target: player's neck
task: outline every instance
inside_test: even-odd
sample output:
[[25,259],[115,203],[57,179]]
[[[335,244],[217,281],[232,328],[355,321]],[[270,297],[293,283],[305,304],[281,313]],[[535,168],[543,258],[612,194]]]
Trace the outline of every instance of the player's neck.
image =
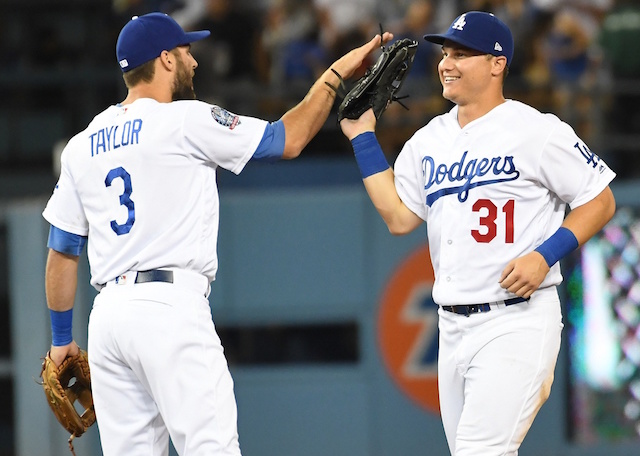
[[148,98],[153,99],[161,103],[168,103],[172,101],[171,91],[164,88],[158,84],[151,84],[141,83],[129,89],[127,97],[120,103],[123,105],[129,104],[141,98]]
[[468,124],[490,112],[492,110],[506,101],[506,99],[502,96],[485,100],[481,100],[477,102],[462,105],[458,104],[458,110],[457,119],[461,128],[463,128]]

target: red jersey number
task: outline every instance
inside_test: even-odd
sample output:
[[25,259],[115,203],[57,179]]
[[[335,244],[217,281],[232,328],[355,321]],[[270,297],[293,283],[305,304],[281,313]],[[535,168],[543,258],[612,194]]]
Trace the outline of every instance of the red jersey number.
[[[472,207],[473,211],[479,213],[479,225],[485,228],[481,230],[472,230],[471,233],[474,239],[479,243],[490,243],[497,235],[498,208],[490,199],[478,199]],[[514,200],[510,200],[501,208],[504,214],[505,224],[505,243],[514,243]]]

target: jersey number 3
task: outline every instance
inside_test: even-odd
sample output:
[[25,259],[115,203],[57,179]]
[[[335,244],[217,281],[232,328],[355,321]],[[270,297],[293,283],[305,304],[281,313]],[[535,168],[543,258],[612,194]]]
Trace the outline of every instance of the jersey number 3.
[[130,197],[132,192],[131,176],[124,168],[119,167],[111,170],[106,176],[105,183],[106,187],[110,187],[114,179],[119,178],[123,180],[124,186],[124,192],[119,196],[120,204],[125,206],[128,211],[128,217],[124,224],[119,224],[114,220],[111,221],[111,228],[117,235],[121,235],[129,233],[135,221],[135,206]]
[[[497,230],[498,208],[490,199],[478,199],[471,208],[475,212],[483,212],[487,215],[481,215],[479,219],[479,224],[486,228],[483,230],[472,230],[471,233],[474,239],[479,243],[490,243],[497,235]],[[509,200],[502,208],[505,218],[505,243],[514,243],[514,200]]]

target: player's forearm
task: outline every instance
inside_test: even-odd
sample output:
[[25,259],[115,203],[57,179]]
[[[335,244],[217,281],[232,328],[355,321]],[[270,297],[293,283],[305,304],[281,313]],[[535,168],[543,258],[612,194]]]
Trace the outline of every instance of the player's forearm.
[[330,80],[332,76],[337,79],[334,75],[325,72],[321,78],[314,84],[305,97],[300,103],[286,113],[282,118],[285,129],[285,146],[283,158],[289,159],[296,158],[323,126],[329,114],[335,99],[335,92],[328,87],[324,82]]
[[614,215],[616,206],[615,199],[609,187],[608,187],[591,201],[570,211],[562,225],[574,234],[579,244],[582,245],[603,228]]
[[77,275],[79,260],[77,256],[63,254],[50,248],[46,266],[45,279],[45,287],[47,302],[49,309],[59,312],[67,311],[73,307],[77,286]]
[[399,197],[395,188],[394,178],[394,174],[391,168],[385,171],[377,173],[363,179],[366,190],[374,206],[386,224],[391,234],[398,235],[403,235],[412,231],[421,223],[420,219],[407,208]]
[[393,170],[389,165],[374,132],[370,130],[375,128],[376,119],[370,108],[357,120],[342,119],[341,127],[346,137],[350,138],[356,160],[366,189],[371,200],[392,234],[397,235],[407,234],[421,224],[421,219],[407,208],[400,198],[396,190]]

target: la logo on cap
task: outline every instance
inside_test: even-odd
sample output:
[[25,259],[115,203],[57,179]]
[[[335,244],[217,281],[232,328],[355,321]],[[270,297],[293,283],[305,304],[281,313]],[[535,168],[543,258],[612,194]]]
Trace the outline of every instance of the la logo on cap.
[[494,50],[498,51],[502,51],[503,49],[501,45],[497,42],[496,42],[494,46]]
[[452,28],[461,31],[465,28],[464,27],[466,24],[465,18],[466,14],[462,14],[458,19],[451,27]]

